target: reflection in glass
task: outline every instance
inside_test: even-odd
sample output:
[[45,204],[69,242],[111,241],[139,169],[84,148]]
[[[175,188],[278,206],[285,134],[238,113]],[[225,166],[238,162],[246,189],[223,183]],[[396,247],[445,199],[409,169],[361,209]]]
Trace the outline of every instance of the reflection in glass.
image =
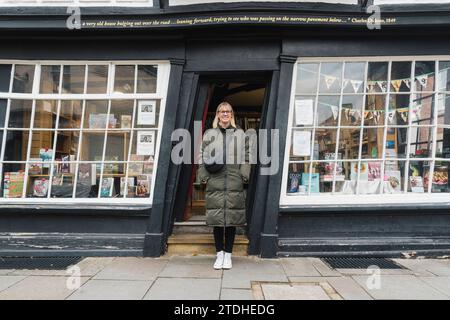
[[108,131],[107,135],[107,139],[105,155],[105,160],[118,161],[125,161],[128,159],[129,145],[130,141],[131,131]]
[[342,63],[321,63],[321,71],[320,84],[319,93],[341,93],[342,73]]
[[415,87],[416,91],[434,91],[435,75],[435,61],[416,61],[415,66]]
[[100,192],[100,197],[104,198],[105,197],[118,197],[121,193],[123,196],[123,192],[126,185],[120,185],[125,183],[125,178],[124,163],[103,163],[103,176],[101,181]]
[[384,175],[383,190],[384,193],[389,194],[402,193],[405,189],[404,183],[405,177],[404,179],[405,169],[405,161],[385,161]]
[[66,161],[77,161],[77,154],[79,142],[79,131],[58,131],[57,135],[56,148],[55,160]]
[[131,65],[115,65],[115,74],[114,93],[134,93],[135,71],[135,66]]
[[343,159],[358,159],[359,154],[360,138],[360,129],[348,129],[340,128],[339,147],[339,152],[342,156]]
[[408,129],[406,128],[388,127],[386,134],[386,139],[385,158],[406,158],[407,148],[407,133]]
[[401,62],[392,62],[391,71],[391,93],[404,92],[410,92],[411,88],[411,62],[407,61]]
[[380,92],[385,93],[388,91],[388,62],[369,62],[368,67],[368,93]]
[[387,117],[387,121],[388,125],[409,125],[409,113],[410,95],[398,94],[391,94],[389,100],[388,112]]
[[138,65],[137,89],[137,93],[156,93],[157,79],[157,66],[153,65]]
[[441,91],[450,91],[450,71],[449,73],[450,65],[450,61],[440,61],[439,64],[439,80],[438,89]]
[[77,198],[97,198],[98,194],[99,187],[99,180],[96,175],[100,173],[97,169],[97,165],[94,163],[79,163],[78,166],[77,178],[76,195]]
[[449,159],[450,157],[450,128],[446,128],[438,127],[437,130],[437,136],[436,155],[434,155],[438,158],[445,158]]
[[42,65],[41,68],[40,91],[40,93],[46,94],[59,93],[60,77],[61,65]]
[[351,161],[344,161],[339,163],[342,169],[341,174],[336,176],[335,181],[336,179],[335,186],[335,193],[342,194],[356,194],[357,188],[357,183],[358,161],[349,162]]
[[63,68],[63,93],[72,94],[80,94],[84,93],[85,71],[85,65],[65,65]]
[[412,124],[423,125],[430,125],[434,123],[434,94],[417,94],[413,96],[413,103],[411,109],[411,118]]
[[51,187],[51,193],[50,197],[59,198],[72,198],[73,194],[74,182],[76,167],[76,163],[70,162],[57,162],[53,164],[54,169]]
[[105,134],[105,131],[83,131],[82,143],[81,147],[80,160],[83,161],[102,161]]
[[343,84],[344,88],[344,93],[363,93],[365,86],[365,72],[366,62],[356,62],[354,63],[346,63],[345,66],[344,79]]
[[113,117],[117,119],[115,128],[126,129],[130,129],[132,125],[132,119],[134,104],[134,100],[112,100],[111,103],[111,108],[110,113]]
[[78,100],[62,100],[61,103],[59,119],[59,128],[66,129],[80,129],[82,110],[82,101]]
[[0,64],[0,92],[9,92],[10,84],[11,73],[12,65],[10,64]]
[[385,121],[385,113],[386,95],[367,95],[366,99],[366,103],[364,111],[364,126],[379,126],[384,125]]
[[319,63],[311,63],[309,64],[298,64],[297,74],[296,89],[296,93],[311,94],[316,94],[317,88],[317,84],[319,68]]
[[410,127],[410,157],[412,158],[416,157],[417,158],[426,158],[431,157],[433,129],[430,127]]
[[364,95],[346,95],[348,96],[343,96],[342,103],[340,120],[341,126],[360,126],[361,124],[363,108],[364,99]]
[[438,99],[438,124],[441,125],[450,125],[450,95],[444,94],[439,94]]
[[432,187],[431,192],[434,193],[449,193],[450,191],[449,177],[450,169],[449,171],[450,165],[449,167],[450,162],[448,162],[436,161],[435,163],[432,181]]
[[110,122],[112,124],[114,116],[110,114],[110,121],[107,121],[108,104],[108,100],[91,100],[86,102],[85,109],[84,124],[84,128],[95,129],[105,129]]
[[7,198],[22,198],[24,188],[25,172],[25,163],[3,163],[2,184],[2,197]]
[[35,105],[34,124],[34,128],[41,128],[54,129],[56,125],[57,112],[58,106],[58,101],[54,100],[37,100]]
[[372,159],[381,158],[383,148],[384,128],[364,128],[363,131],[362,154],[362,159]]
[[109,69],[108,65],[88,65],[87,94],[103,94],[107,93],[107,86]]
[[317,108],[316,126],[337,126],[338,124],[339,106],[340,96],[319,96]]
[[30,128],[30,123],[32,112],[32,100],[11,100],[9,116],[9,122],[8,127],[13,128]]
[[313,159],[322,160],[327,160],[327,156],[331,153],[335,153],[337,134],[337,129],[321,129],[317,128],[315,132],[315,137],[314,141],[315,145],[318,145],[318,150],[319,148],[318,157]]
[[26,161],[28,147],[29,135],[29,130],[24,131],[20,130],[7,130],[6,140],[4,158],[5,161]]
[[[52,161],[54,154],[53,145],[55,132],[51,131],[36,131],[35,129],[32,133],[32,141],[30,151],[30,160],[31,158],[35,159],[40,158],[44,161],[48,162]],[[46,165],[47,169],[49,166],[47,163]]]
[[5,120],[7,108],[7,104],[8,100],[4,99],[0,99],[0,127],[4,127],[5,125]]
[[[408,192],[417,193],[421,193],[428,192],[428,183],[429,161],[410,161],[408,171]],[[427,175],[426,182],[425,179],[425,175]]]
[[32,93],[35,68],[35,65],[15,65],[14,75],[13,88],[12,93]]

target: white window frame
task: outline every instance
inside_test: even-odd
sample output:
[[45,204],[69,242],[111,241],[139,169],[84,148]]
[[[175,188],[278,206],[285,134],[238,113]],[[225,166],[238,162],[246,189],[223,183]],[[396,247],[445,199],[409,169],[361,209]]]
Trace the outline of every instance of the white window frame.
[[[414,69],[416,61],[435,61],[435,87],[432,93],[434,97],[434,122],[432,126],[434,133],[432,147],[432,155],[430,167],[430,178],[434,169],[434,163],[441,160],[435,157],[437,138],[438,96],[443,93],[450,94],[450,91],[438,91],[439,78],[438,61],[450,61],[450,56],[365,56],[363,57],[311,57],[298,58],[294,66],[292,81],[288,121],[284,159],[284,163],[280,196],[280,208],[299,207],[311,207],[315,208],[326,207],[352,206],[409,205],[441,205],[450,206],[450,193],[431,193],[431,188],[432,178],[429,179],[428,192],[422,193],[415,193],[407,192],[396,194],[367,194],[361,195],[357,194],[353,195],[349,194],[342,195],[338,194],[329,194],[325,193],[321,194],[297,195],[287,195],[287,187],[292,133],[298,64],[301,63],[358,62],[392,62],[411,61],[412,65],[411,80],[415,80]],[[409,158],[410,138],[410,131],[408,129],[408,153],[405,161],[407,169],[410,161],[420,160],[420,158]],[[414,93],[419,93],[415,89],[415,82],[412,81],[410,95],[410,107]],[[389,102],[389,95],[391,92],[391,85],[386,93],[386,106]],[[383,163],[386,158],[385,153],[383,149],[382,159]],[[408,128],[411,128],[411,115],[410,113]],[[302,162],[314,163],[318,161],[312,160]],[[364,98],[367,93],[366,85],[365,84],[364,93]],[[389,69],[388,82],[390,85],[390,71]],[[386,132],[387,124],[385,120],[384,127]],[[367,69],[364,80],[367,81]],[[318,95],[319,87],[317,87],[316,98]],[[340,96],[342,100],[343,93],[341,91]],[[364,159],[361,161],[370,161],[370,159]],[[386,135],[384,135],[383,143],[386,139]],[[340,123],[335,127],[340,128]],[[395,158],[394,161],[403,159]],[[303,161],[295,161],[299,163]],[[450,126],[443,126],[449,128]]]
[[[4,131],[0,157],[2,161],[6,146],[7,126],[11,99],[34,100],[83,100],[83,111],[82,116],[84,117],[85,100],[108,100],[108,114],[112,100],[134,100],[133,116],[135,116],[137,100],[160,100],[158,126],[153,128],[140,128],[144,131],[155,131],[157,136],[154,154],[154,163],[152,175],[151,188],[149,197],[138,197],[130,198],[126,197],[108,198],[100,197],[100,189],[96,198],[53,198],[49,195],[45,198],[4,198],[2,193],[0,200],[0,205],[41,204],[49,205],[54,204],[84,204],[112,206],[116,205],[139,206],[149,207],[153,202],[155,183],[157,173],[164,120],[171,66],[169,61],[157,60],[100,61],[46,60],[0,60],[0,64],[12,64],[9,93],[0,93],[0,99],[7,99],[7,106],[5,126],[0,129]],[[108,72],[107,93],[103,94],[39,94],[41,70],[41,65],[61,65],[61,78],[63,71],[62,66],[73,65],[108,65]],[[135,93],[137,89],[137,65],[157,65],[157,89],[156,93],[143,94],[139,93],[128,94],[114,93],[115,65],[135,65]],[[35,65],[32,93],[12,93],[15,65]],[[73,194],[75,194],[79,163],[91,163],[95,161],[81,161],[77,156]],[[83,122],[79,128],[80,136],[78,151],[79,155],[84,130],[90,130],[83,128]],[[25,182],[27,179],[29,162],[23,161],[7,161],[7,163],[26,163],[25,174]],[[133,134],[130,138],[130,144],[128,154],[128,164],[133,142]],[[48,195],[51,192],[51,183],[53,176],[52,169],[50,174]],[[86,91],[88,70],[86,67],[85,72],[85,93]],[[39,129],[37,130],[58,132],[55,125],[55,129]],[[31,139],[33,127],[33,123],[30,123],[30,130],[29,139]],[[135,117],[133,117],[131,132],[136,132],[134,127]],[[105,155],[106,143],[103,144],[103,153]],[[23,196],[26,192],[26,186],[24,182]],[[2,169],[5,162],[1,162],[0,169]],[[30,144],[29,142],[27,155],[29,154]],[[62,85],[62,79],[60,79],[60,89]],[[1,177],[4,170],[0,170]],[[101,163],[108,163],[111,161],[105,161]],[[128,177],[128,169],[125,176]],[[58,101],[58,112],[60,103]],[[35,108],[33,103],[33,113]],[[101,185],[101,175],[99,181]],[[3,179],[1,183],[3,189]]]

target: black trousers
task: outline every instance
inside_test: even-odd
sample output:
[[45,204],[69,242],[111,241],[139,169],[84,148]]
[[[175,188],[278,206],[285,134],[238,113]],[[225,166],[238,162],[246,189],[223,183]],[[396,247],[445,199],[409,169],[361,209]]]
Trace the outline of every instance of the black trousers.
[[215,242],[216,252],[218,252],[224,250],[225,252],[232,253],[233,246],[236,232],[236,227],[214,227],[214,230],[213,230]]

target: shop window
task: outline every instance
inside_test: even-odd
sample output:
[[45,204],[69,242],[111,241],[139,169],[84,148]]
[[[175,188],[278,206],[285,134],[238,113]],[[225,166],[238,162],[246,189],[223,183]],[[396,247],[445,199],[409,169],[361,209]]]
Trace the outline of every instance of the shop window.
[[62,63],[30,64],[25,62],[17,64],[0,63],[0,104],[1,196],[4,200],[39,201],[59,198],[63,201],[100,201],[108,197],[107,203],[127,202],[131,204],[150,203],[152,198],[160,131],[162,126],[169,67],[168,63],[150,64],[89,63],[85,64]]
[[311,205],[349,203],[404,203],[407,198],[413,202],[446,201],[437,194],[449,195],[450,187],[448,180],[450,157],[450,78],[449,74],[450,62],[427,59],[412,60],[398,58],[393,61],[389,59],[366,60],[360,59],[350,60],[322,61],[316,59],[300,60],[295,67],[293,89],[289,119],[281,205]]

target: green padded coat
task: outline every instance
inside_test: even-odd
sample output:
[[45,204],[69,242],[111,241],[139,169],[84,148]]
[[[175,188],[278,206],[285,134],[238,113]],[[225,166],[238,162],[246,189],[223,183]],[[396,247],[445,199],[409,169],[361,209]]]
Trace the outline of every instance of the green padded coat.
[[[220,172],[212,173],[208,172],[202,160],[200,163],[198,173],[200,181],[206,182],[206,192],[205,196],[206,204],[206,223],[210,226],[240,226],[246,224],[245,194],[243,184],[249,180],[250,170],[250,165],[248,162],[248,155],[249,149],[247,140],[245,140],[244,145],[241,149],[240,158],[238,158],[238,143],[234,143],[234,154],[232,151],[233,147],[232,143],[225,144],[224,141],[231,141],[234,136],[244,133],[242,129],[227,129],[231,134],[226,139],[226,129],[219,128],[207,130],[203,139],[200,154],[201,159],[204,160],[206,156],[205,148],[215,148],[225,150],[228,159]],[[237,159],[241,159],[245,155],[245,163],[241,160],[237,161]]]

